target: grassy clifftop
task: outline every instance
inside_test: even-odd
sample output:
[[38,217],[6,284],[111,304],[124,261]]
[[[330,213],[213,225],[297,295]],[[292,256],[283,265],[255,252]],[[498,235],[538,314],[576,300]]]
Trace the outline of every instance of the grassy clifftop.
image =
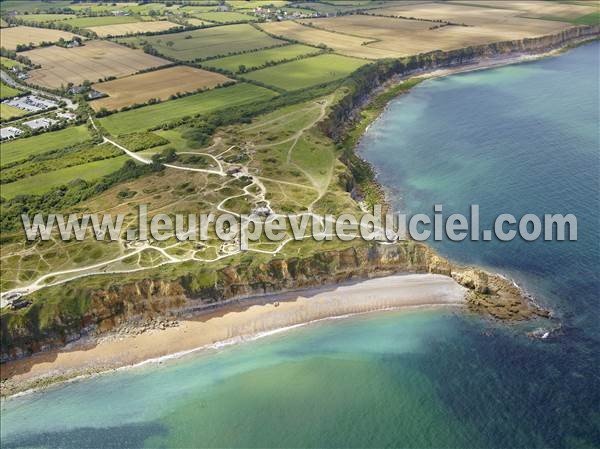
[[[337,282],[350,279],[401,272],[433,272],[451,276],[470,289],[469,303],[472,309],[498,318],[518,320],[547,313],[534,306],[508,281],[481,271],[454,266],[431,251],[427,246],[413,242],[404,242],[391,246],[380,246],[357,242],[345,244],[340,242],[316,243],[305,241],[285,248],[275,255],[238,253],[226,258],[217,258],[217,248],[206,247],[201,255],[211,262],[183,258],[181,263],[156,265],[154,260],[122,261],[121,269],[135,267],[126,274],[96,274],[39,290],[28,297],[32,304],[20,310],[5,309],[1,313],[1,333],[2,359],[6,360],[66,343],[85,334],[107,332],[132,317],[150,317],[200,309],[225,300]],[[242,113],[244,124],[227,125],[215,133],[215,144],[203,150],[218,155],[235,147],[227,156],[230,164],[244,164],[249,173],[260,180],[265,192],[260,193],[257,184],[251,196],[259,202],[266,199],[281,211],[313,211],[332,213],[359,209],[349,193],[358,187],[367,201],[379,195],[369,167],[353,155],[354,146],[367,124],[378,115],[389,99],[414,85],[418,80],[381,90],[392,78],[420,70],[469,62],[479,57],[523,51],[539,51],[599,32],[600,27],[573,29],[556,36],[496,44],[444,53],[439,52],[396,60],[386,60],[364,66],[339,86],[322,86],[315,90],[316,102],[310,93],[274,100],[275,111],[266,113],[261,104],[257,112],[264,114],[254,121]],[[152,196],[157,210],[175,203],[181,211],[210,212],[220,203],[228,207],[250,207],[234,196],[250,186],[237,179],[216,182],[207,175],[165,170],[147,175],[114,188],[81,205],[81,210],[102,210],[114,207],[132,207],[139,198]],[[183,136],[193,124],[160,131],[180,151],[189,151],[185,139],[171,139],[172,135]],[[55,256],[65,249],[58,246],[46,249]],[[118,195],[127,192],[127,202]],[[192,248],[177,249],[183,254]]]

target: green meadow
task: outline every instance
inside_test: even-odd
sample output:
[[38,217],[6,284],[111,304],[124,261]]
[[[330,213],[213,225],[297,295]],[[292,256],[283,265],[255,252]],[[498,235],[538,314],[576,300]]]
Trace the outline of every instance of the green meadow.
[[2,121],[18,117],[25,115],[28,112],[6,104],[0,102],[0,117]]
[[261,82],[267,85],[291,91],[329,82],[343,78],[368,62],[363,60],[332,54],[326,54],[303,59],[255,71],[248,74],[244,75],[245,78]]
[[596,11],[596,12],[581,16],[571,22],[575,23],[573,24],[582,25],[599,25],[600,23],[600,11]]
[[9,86],[3,82],[0,82],[0,99],[5,99],[13,97],[23,92],[10,86]]
[[108,13],[114,10],[121,10],[132,14],[149,15],[151,10],[161,15],[168,11],[175,12],[179,9],[180,5],[165,6],[165,4],[157,3],[144,3],[132,2],[126,6],[121,2],[117,6],[111,2],[100,2],[98,3],[82,3],[69,5],[70,8],[79,12],[88,10],[94,13]]
[[243,65],[249,71],[260,67],[269,62],[277,63],[281,61],[290,60],[298,57],[313,54],[317,54],[323,50],[299,44],[290,45],[263,50],[207,61],[204,65],[211,67],[228,70],[235,73],[239,72],[239,68]]
[[140,48],[147,43],[164,56],[183,61],[190,61],[218,56],[226,56],[231,54],[284,44],[285,41],[273,38],[247,24],[233,24],[235,25],[221,26],[187,31],[149,36],[130,37],[118,39],[118,42],[132,44]]
[[259,7],[280,7],[288,5],[289,3],[288,1],[280,0],[230,0],[226,3],[231,6],[235,9],[240,9],[244,10],[253,9]]
[[191,15],[194,15],[198,13],[211,12],[218,10],[216,5],[203,5],[199,6],[195,5],[185,5],[187,6],[183,6],[177,11],[183,13],[187,13]]
[[138,22],[143,19],[135,16],[100,16],[98,17],[79,17],[67,20],[62,23],[67,23],[73,27],[82,28],[93,27],[98,26],[113,25],[129,23]]
[[10,69],[14,67],[18,67],[20,68],[25,66],[17,61],[4,57],[0,57],[0,65],[8,69]]
[[27,138],[20,139],[7,143],[3,143],[0,152],[0,164],[1,166],[25,159],[31,156],[64,148],[83,142],[92,137],[84,124],[79,126],[66,128],[58,131],[49,132]]
[[27,14],[25,15],[16,15],[15,18],[23,20],[29,22],[46,23],[60,21],[71,18],[74,18],[75,16],[71,14]]
[[46,11],[50,9],[71,7],[72,4],[70,0],[61,0],[50,2],[41,2],[38,0],[4,0],[2,3],[2,11],[16,11],[17,13],[22,12],[30,12]]
[[15,182],[7,184],[2,184],[1,189],[3,198],[9,199],[18,195],[35,194],[42,194],[52,189],[68,183],[77,179],[89,181],[102,177],[118,170],[129,157],[125,155],[112,158],[43,173],[33,176],[21,179]]
[[216,89],[157,104],[110,115],[99,120],[100,124],[109,132],[117,135],[129,132],[149,129],[158,125],[187,116],[197,115],[248,103],[267,99],[276,95],[273,91],[247,83],[243,83]]
[[247,14],[236,12],[203,12],[194,14],[195,17],[212,22],[220,23],[243,22],[256,21],[258,18]]

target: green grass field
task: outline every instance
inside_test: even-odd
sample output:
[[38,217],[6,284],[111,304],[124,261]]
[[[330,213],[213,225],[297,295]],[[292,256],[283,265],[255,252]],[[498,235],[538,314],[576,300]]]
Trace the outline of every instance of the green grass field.
[[530,17],[536,19],[547,20],[563,22],[567,22],[571,23],[575,25],[586,25],[591,26],[596,25],[600,25],[600,10],[595,12],[574,18],[571,18],[562,16],[536,15]]
[[2,185],[1,192],[1,196],[7,199],[13,198],[18,195],[33,194],[41,194],[77,179],[82,179],[88,181],[96,179],[116,171],[122,166],[129,157],[125,155],[113,158],[97,161],[40,174],[22,179],[12,183]]
[[7,168],[3,167],[0,172],[3,182],[8,183],[15,182],[21,179],[69,167],[79,166],[92,162],[124,155],[122,151],[116,147],[108,143],[100,145],[91,142],[78,145],[73,149],[57,154],[48,155],[44,154],[30,160],[27,160]]
[[204,65],[211,67],[223,69],[236,73],[238,72],[241,65],[245,66],[248,71],[262,66],[269,61],[274,62],[279,62],[285,60],[290,60],[300,56],[319,53],[320,49],[299,44],[293,44],[291,45],[237,55],[207,61]]
[[348,2],[326,2],[322,3],[318,2],[307,2],[294,4],[294,6],[301,8],[309,8],[317,11],[323,14],[331,14],[347,12],[358,9],[370,9],[385,6],[385,1],[376,0],[372,1]]
[[243,10],[253,9],[257,7],[269,7],[267,6],[276,7],[280,7],[285,6],[290,4],[290,2],[283,0],[229,0],[227,3],[235,9],[245,9]]
[[315,11],[307,9],[298,8],[292,7],[285,7],[281,9],[289,14],[298,13],[302,14],[311,15],[315,13]]
[[25,66],[21,63],[17,61],[4,57],[0,57],[0,65],[1,65],[7,69],[10,69],[14,67],[18,67],[21,68]]
[[345,77],[358,68],[366,64],[366,61],[358,59],[332,54],[326,54],[278,65],[252,72],[243,77],[261,82],[268,85],[291,91],[337,80]]
[[116,10],[121,10],[132,14],[149,15],[150,11],[154,11],[161,15],[168,11],[174,12],[179,9],[180,5],[173,5],[168,8],[165,4],[157,3],[150,3],[138,4],[138,2],[133,2],[129,5],[123,5],[121,1],[119,6],[115,6],[110,2],[101,2],[97,3],[90,3],[72,4],[68,6],[75,11],[82,11],[89,10],[94,13],[107,13]]
[[3,143],[0,152],[0,166],[4,166],[11,163],[24,159],[30,156],[47,152],[67,147],[90,139],[91,135],[84,124],[79,126],[66,128],[58,131],[50,132],[27,138],[17,140],[7,143]]
[[25,115],[28,112],[0,102],[0,117],[2,121],[7,120]]
[[168,57],[184,61],[190,61],[217,56],[225,56],[236,53],[273,46],[285,43],[281,40],[273,38],[247,24],[230,25],[168,34],[123,38],[117,40],[120,42],[129,43],[141,48],[146,41],[161,54]]
[[16,11],[17,13],[30,12],[41,12],[56,8],[65,8],[71,6],[71,0],[62,0],[50,2],[41,2],[38,0],[4,0],[2,3],[2,11]]
[[148,129],[166,122],[184,117],[207,113],[252,102],[264,100],[272,97],[277,94],[270,90],[249,84],[243,83],[234,85],[184,97],[179,99],[167,101],[162,103],[111,115],[99,120],[100,124],[113,134],[121,134]]
[[600,25],[600,11],[596,11],[596,12],[579,17],[576,19],[571,22],[578,25]]
[[203,20],[219,23],[223,23],[240,22],[244,21],[246,22],[258,20],[256,19],[258,18],[247,14],[236,12],[204,12],[202,13],[195,13],[194,16]]
[[136,22],[139,22],[141,19],[135,16],[101,16],[97,17],[81,17],[69,19],[62,22],[78,28],[84,28],[97,26],[112,25]]
[[185,13],[184,12],[189,14],[192,15],[199,13],[209,12],[213,11],[217,11],[217,6],[215,5],[196,6],[186,5],[187,6],[183,6],[177,11],[183,13]]
[[22,93],[22,91],[9,86],[3,82],[0,82],[0,99],[4,99],[13,97]]
[[74,18],[75,16],[71,14],[29,14],[25,15],[16,15],[15,18],[24,20],[28,22],[47,23],[52,22],[61,21],[65,19]]

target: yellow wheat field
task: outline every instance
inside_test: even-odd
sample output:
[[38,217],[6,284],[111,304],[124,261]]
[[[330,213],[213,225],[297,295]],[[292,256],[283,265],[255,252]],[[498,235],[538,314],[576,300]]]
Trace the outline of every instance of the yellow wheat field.
[[[397,4],[393,6],[369,11],[379,15],[353,15],[325,18],[300,20],[299,23],[288,22],[265,24],[265,29],[270,32],[313,44],[322,42],[339,53],[354,56],[371,58],[398,57],[439,50],[449,50],[500,41],[515,40],[552,34],[573,26],[567,22],[520,17],[523,11],[456,4],[427,3],[413,4]],[[577,7],[577,5],[561,5],[561,11],[570,6]],[[452,22],[449,26],[445,22]]]
[[171,63],[161,58],[149,55],[140,50],[135,50],[107,41],[89,41],[83,47],[65,48],[54,46],[31,50],[23,53],[35,64],[39,64],[43,68],[31,70],[29,81],[35,84],[55,88],[71,83],[78,85],[87,80],[95,82],[110,76],[120,77],[133,74],[144,69],[162,66]]
[[9,50],[15,50],[19,44],[31,44],[38,45],[43,42],[57,42],[61,37],[66,40],[71,40],[75,35],[65,31],[22,26],[1,28],[0,35],[1,46]]

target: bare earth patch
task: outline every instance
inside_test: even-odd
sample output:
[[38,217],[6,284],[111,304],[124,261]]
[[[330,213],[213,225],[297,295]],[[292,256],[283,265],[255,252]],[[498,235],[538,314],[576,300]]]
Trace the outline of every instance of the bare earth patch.
[[54,46],[37,49],[21,53],[29,58],[35,64],[40,64],[42,68],[31,71],[29,81],[35,84],[55,88],[71,83],[78,85],[87,80],[94,82],[109,76],[120,77],[136,73],[142,70],[165,65],[171,63],[161,58],[149,55],[140,50],[135,50],[107,41],[89,41],[83,47],[65,48]]
[[107,94],[110,97],[97,100],[90,103],[91,107],[96,111],[104,107],[109,110],[119,109],[125,106],[144,103],[153,98],[167,100],[172,94],[191,92],[203,88],[212,88],[232,80],[221,74],[186,66],[177,66],[123,78],[93,85],[94,89]]

